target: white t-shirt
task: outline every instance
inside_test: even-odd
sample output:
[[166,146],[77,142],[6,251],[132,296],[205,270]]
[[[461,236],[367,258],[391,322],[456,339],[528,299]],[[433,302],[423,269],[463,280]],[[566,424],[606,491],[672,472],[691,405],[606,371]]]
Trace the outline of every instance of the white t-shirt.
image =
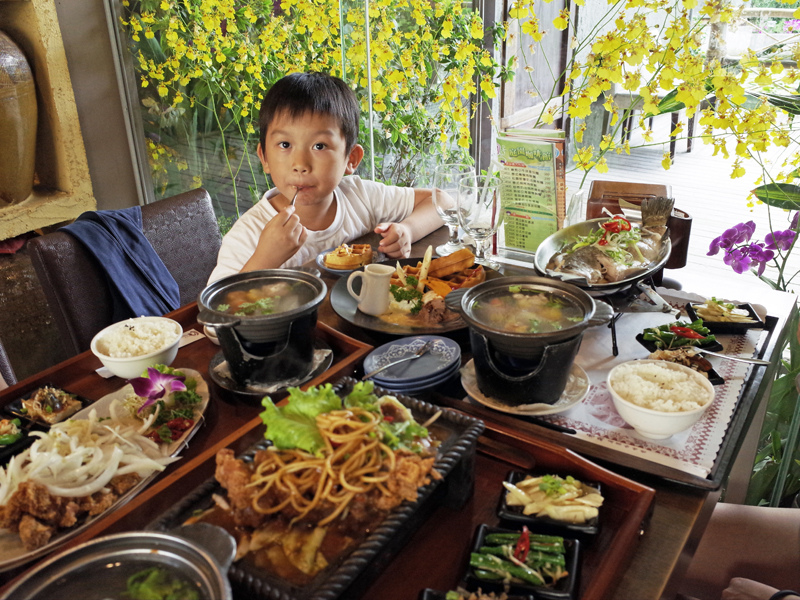
[[[414,207],[414,188],[390,186],[353,176],[346,176],[335,189],[336,213],[333,223],[325,230],[308,232],[308,236],[303,246],[281,267],[289,268],[299,266],[313,259],[322,251],[353,240],[374,230],[375,226],[382,222],[400,222],[410,215]],[[224,277],[238,273],[254,253],[260,236],[265,226],[278,213],[268,200],[279,193],[276,188],[265,193],[261,200],[236,221],[230,230],[223,238],[216,266],[209,278],[209,284]]]

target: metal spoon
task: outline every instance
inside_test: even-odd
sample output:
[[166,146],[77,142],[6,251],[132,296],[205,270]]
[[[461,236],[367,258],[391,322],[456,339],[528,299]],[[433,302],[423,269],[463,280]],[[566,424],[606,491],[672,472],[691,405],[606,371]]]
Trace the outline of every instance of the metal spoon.
[[428,352],[433,342],[428,341],[413,354],[389,363],[364,375],[361,379],[363,381],[393,366],[418,358]]
[[770,361],[752,358],[740,357],[732,356],[716,352],[706,350],[701,348],[696,349],[701,353],[718,357],[734,361],[748,363],[758,365],[769,365]]
[[293,206],[295,205],[295,201],[297,196],[299,192],[299,188],[296,187],[296,191],[291,201],[290,205]]

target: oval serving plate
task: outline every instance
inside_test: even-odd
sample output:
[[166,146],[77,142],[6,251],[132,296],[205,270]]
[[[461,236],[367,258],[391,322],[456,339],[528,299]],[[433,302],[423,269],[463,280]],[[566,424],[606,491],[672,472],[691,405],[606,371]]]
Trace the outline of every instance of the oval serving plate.
[[[34,550],[25,550],[18,535],[5,529],[0,529],[0,572],[20,566],[51,552],[87,528],[108,513],[124,505],[146,487],[160,473],[154,472],[126,492],[102,513],[87,518],[80,524],[55,534],[47,544]],[[202,423],[202,415],[209,401],[208,385],[203,379],[199,372],[186,368],[177,368],[187,376],[198,380],[197,391],[203,399],[198,416],[192,428],[184,433],[180,439],[173,442],[165,449],[165,454],[173,456],[180,452]],[[98,416],[107,416],[109,406],[114,398],[127,395],[127,391],[122,392],[129,384],[122,388],[105,396],[86,408],[72,416],[73,419],[86,419],[91,409],[96,408]]]
[[[336,313],[341,317],[352,324],[365,329],[385,334],[398,335],[436,334],[463,329],[467,327],[466,322],[460,317],[442,324],[428,325],[421,322],[419,326],[410,326],[391,323],[374,316],[365,314],[357,310],[357,302],[349,293],[347,289],[347,278],[342,277],[331,288],[330,299],[331,305]],[[417,264],[422,258],[395,259],[381,263],[393,266],[399,262],[401,266]],[[484,266],[487,280],[502,276],[499,272]]]

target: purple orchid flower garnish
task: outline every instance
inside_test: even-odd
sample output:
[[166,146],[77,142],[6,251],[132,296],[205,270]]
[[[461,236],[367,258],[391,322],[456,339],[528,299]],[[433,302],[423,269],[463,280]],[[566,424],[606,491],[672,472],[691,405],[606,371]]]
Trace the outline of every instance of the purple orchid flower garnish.
[[166,375],[155,369],[150,366],[147,370],[148,376],[135,378],[128,381],[133,387],[134,393],[138,396],[146,399],[144,403],[140,406],[137,412],[141,413],[143,409],[153,404],[167,394],[180,391],[186,391],[185,376]]
[[784,231],[778,231],[767,234],[765,238],[766,246],[769,250],[774,250],[778,249],[783,251],[787,251],[792,247],[796,234],[792,229]]
[[714,255],[718,253],[720,249],[729,250],[738,245],[750,240],[756,228],[756,224],[753,221],[737,224],[737,225],[723,232],[723,234],[712,241],[707,255]]

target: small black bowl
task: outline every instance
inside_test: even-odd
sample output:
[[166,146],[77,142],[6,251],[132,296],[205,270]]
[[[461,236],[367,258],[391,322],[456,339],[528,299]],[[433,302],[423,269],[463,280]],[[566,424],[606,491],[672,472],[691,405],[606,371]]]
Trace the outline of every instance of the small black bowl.
[[54,388],[71,395],[81,404],[80,408],[56,422],[65,420],[75,413],[91,404],[91,400],[63,389],[58,386],[47,383],[33,390],[24,396],[16,399],[6,405],[3,409],[5,413],[21,419],[25,422],[31,423],[48,429],[53,424],[41,419],[31,417],[24,408],[23,401],[31,398],[41,389],[46,387],[50,388]]
[[[426,588],[419,594],[419,600],[445,600],[448,592],[444,592],[430,589],[431,588]],[[535,597],[531,595],[507,595],[506,600],[535,600]],[[498,595],[495,591],[496,596]],[[472,592],[467,592],[468,594]]]
[[[577,539],[564,538],[565,552],[565,565],[568,575],[558,581],[552,586],[537,586],[530,584],[512,582],[508,584],[510,593],[523,594],[532,594],[536,599],[551,600],[575,600],[579,592],[578,578],[580,543]],[[485,591],[503,592],[506,585],[501,581],[481,579],[475,575],[475,569],[469,565],[465,576],[466,588],[473,590],[480,588]],[[471,552],[477,552],[484,543],[486,536],[491,533],[520,533],[522,529],[506,529],[490,527],[483,523],[477,530]],[[533,533],[543,533],[535,527],[527,527]]]
[[[497,514],[501,520],[520,525],[528,525],[529,529],[535,527],[537,532],[558,535],[577,535],[586,536],[595,535],[599,531],[600,519],[599,515],[583,523],[572,523],[534,515],[524,515],[522,506],[509,506],[506,501],[507,492],[504,487],[499,502]],[[516,471],[510,471],[505,480],[514,485],[533,474]],[[598,490],[602,493],[601,486],[593,482],[581,482]],[[555,473],[541,473],[551,475]]]
[[[740,322],[733,322],[715,321],[704,319],[702,324],[715,334],[741,334],[752,328],[764,328],[764,323],[754,309],[750,303],[736,305],[736,308],[743,309],[747,311],[749,315],[755,321],[742,323]],[[693,322],[699,318],[693,305],[690,303],[685,307],[688,316]]]

